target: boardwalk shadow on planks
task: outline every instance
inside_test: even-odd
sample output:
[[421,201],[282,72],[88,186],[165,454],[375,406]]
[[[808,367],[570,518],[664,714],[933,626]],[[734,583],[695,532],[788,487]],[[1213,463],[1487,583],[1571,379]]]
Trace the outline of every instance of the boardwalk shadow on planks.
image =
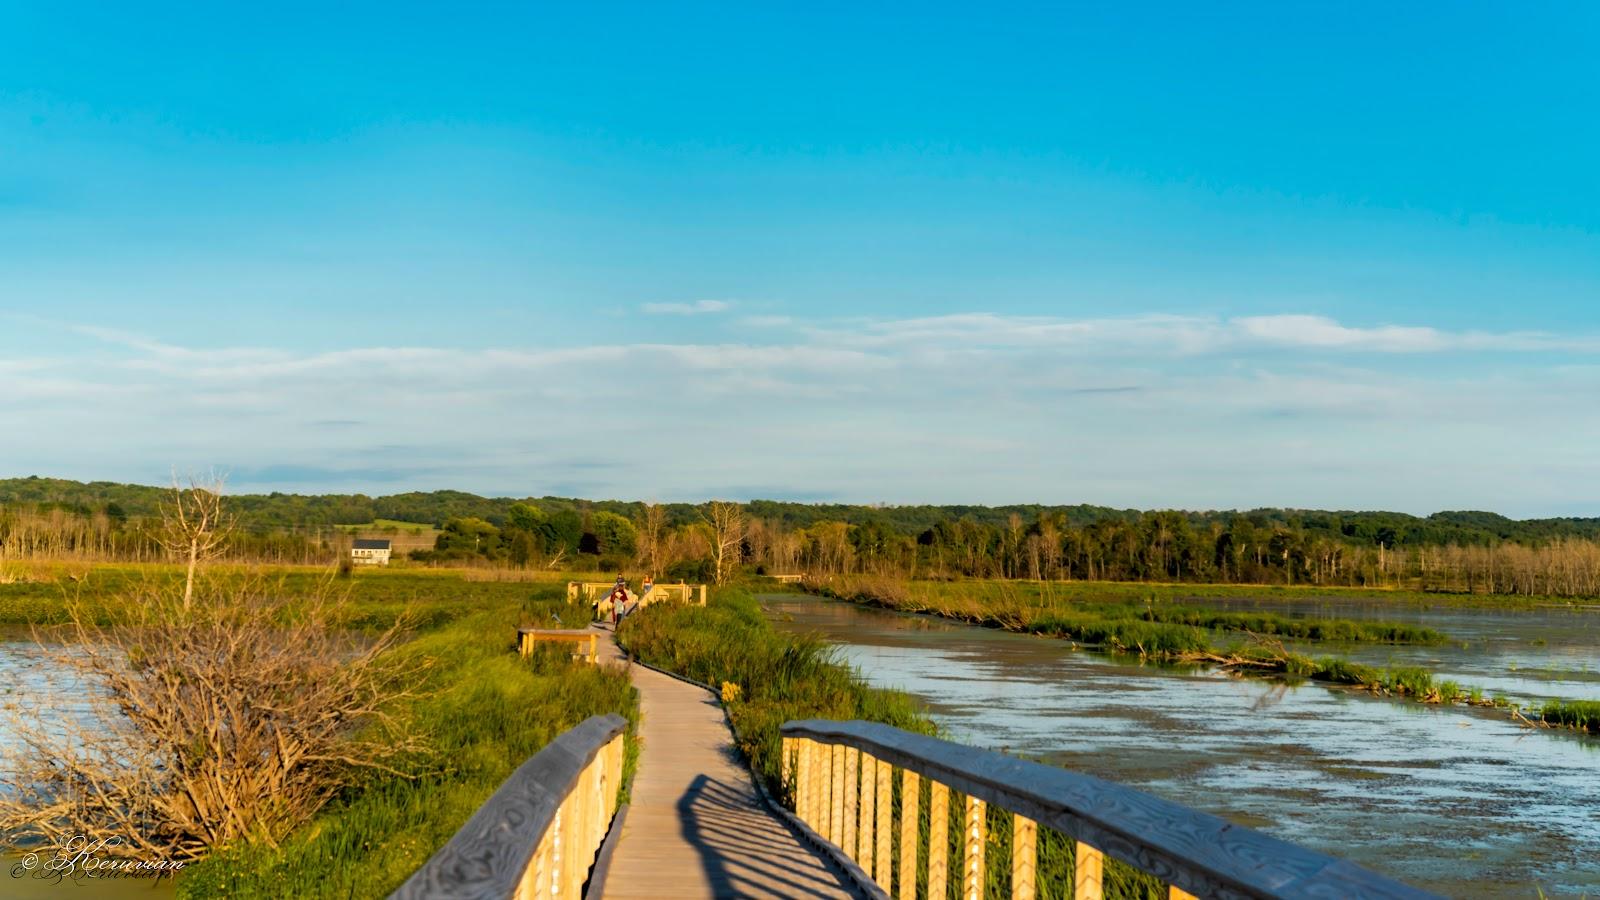
[[716,887],[718,897],[770,896],[775,888],[783,897],[837,897],[841,886],[836,873],[820,869],[814,864],[798,864],[791,857],[792,843],[777,841],[750,828],[750,817],[767,815],[744,790],[703,775],[696,778],[677,805],[683,837],[697,849],[709,882]]
[[[629,667],[641,704],[641,751],[627,815],[605,883],[606,900],[671,900],[707,897],[794,897],[810,900],[861,896],[857,887],[825,856],[810,845],[784,820],[765,806],[737,749],[714,693],[644,667]],[[602,641],[602,660],[625,662],[612,641]]]

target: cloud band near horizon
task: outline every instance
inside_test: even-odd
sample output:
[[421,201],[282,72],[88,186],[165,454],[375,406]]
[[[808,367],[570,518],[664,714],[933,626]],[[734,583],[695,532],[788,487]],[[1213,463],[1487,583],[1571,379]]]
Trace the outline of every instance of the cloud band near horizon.
[[57,351],[0,358],[7,396],[0,404],[0,464],[9,474],[147,481],[178,467],[220,465],[242,474],[248,490],[462,489],[501,495],[556,494],[673,500],[737,495],[870,502],[1089,502],[1117,506],[1220,508],[1275,506],[1399,509],[1489,508],[1519,516],[1600,511],[1591,487],[1600,471],[1589,450],[1600,436],[1600,335],[1451,330],[1419,325],[1354,325],[1303,313],[1240,317],[1164,316],[1082,319],[971,313],[917,318],[808,319],[802,316],[713,317],[700,339],[649,339],[595,346],[281,348],[184,346],[120,328],[11,316],[6,327],[36,333]]

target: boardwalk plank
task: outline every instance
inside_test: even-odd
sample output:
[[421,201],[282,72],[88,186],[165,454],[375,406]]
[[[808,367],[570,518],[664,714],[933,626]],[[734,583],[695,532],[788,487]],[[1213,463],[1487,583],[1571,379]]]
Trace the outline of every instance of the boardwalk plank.
[[[606,898],[792,897],[799,898],[857,897],[853,885],[763,804],[734,746],[719,705],[705,690],[636,665],[631,672],[642,702],[641,757],[631,794],[631,803],[605,883]],[[608,639],[601,648],[601,658],[619,663],[621,656]]]

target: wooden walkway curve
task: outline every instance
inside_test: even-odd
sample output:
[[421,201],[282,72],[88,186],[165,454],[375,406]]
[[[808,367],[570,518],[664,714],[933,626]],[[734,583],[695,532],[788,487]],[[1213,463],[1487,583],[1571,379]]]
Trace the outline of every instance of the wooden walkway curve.
[[[782,897],[787,898],[837,898],[861,896],[855,885],[763,803],[737,751],[717,700],[699,687],[638,665],[630,670],[641,700],[641,753],[628,811],[605,879],[604,898]],[[620,664],[624,660],[608,633],[602,639],[601,660]]]

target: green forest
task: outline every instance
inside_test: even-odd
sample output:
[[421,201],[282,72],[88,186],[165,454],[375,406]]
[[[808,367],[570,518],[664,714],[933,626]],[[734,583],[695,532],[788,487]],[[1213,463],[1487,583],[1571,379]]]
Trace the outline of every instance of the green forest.
[[[457,490],[380,495],[231,494],[237,556],[283,562],[328,560],[352,527],[392,519],[441,529],[433,548],[414,551],[415,562],[583,569],[643,568],[668,577],[709,578],[743,567],[759,573],[876,574],[920,578],[1014,578],[1378,586],[1478,593],[1585,595],[1600,593],[1600,518],[1511,519],[1491,512],[1451,511],[1421,517],[1397,512],[1264,509],[1241,511],[1147,511],[1091,506],[848,505],[759,500],[737,505],[736,521],[713,523],[704,504],[665,504],[555,497],[489,498]],[[0,558],[57,555],[142,559],[159,554],[151,530],[169,488],[31,477],[0,480]]]

